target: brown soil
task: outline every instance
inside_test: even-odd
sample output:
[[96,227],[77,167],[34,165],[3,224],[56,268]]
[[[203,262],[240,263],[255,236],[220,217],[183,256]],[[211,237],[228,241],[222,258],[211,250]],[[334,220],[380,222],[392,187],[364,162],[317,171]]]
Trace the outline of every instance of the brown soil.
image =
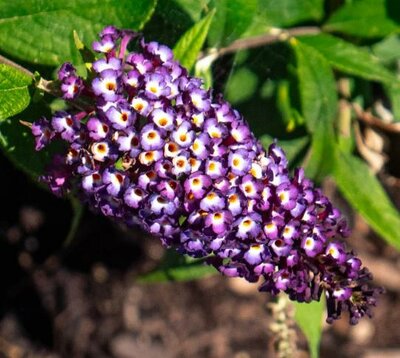
[[[164,251],[156,241],[139,232],[130,231],[98,216],[86,213],[73,243],[67,247],[63,246],[72,215],[68,202],[57,199],[37,187],[24,176],[16,172],[5,159],[1,157],[2,179],[1,201],[3,208],[0,220],[0,283],[2,287],[0,298],[0,357],[91,357],[144,358],[160,357],[221,358],[274,357],[272,348],[276,337],[270,333],[271,314],[267,307],[272,297],[259,293],[251,285],[217,276],[205,278],[195,282],[177,283],[137,284],[137,277],[157,266]],[[381,299],[372,320],[365,319],[358,326],[350,327],[345,319],[325,327],[322,342],[321,357],[360,357],[369,358],[400,357],[400,271],[400,255],[372,233],[361,219],[353,214],[339,198],[337,204],[348,214],[354,228],[351,245],[374,273],[378,284],[386,287],[387,292]],[[400,199],[400,190],[396,179],[384,179],[393,197]],[[298,330],[299,356],[307,357],[305,339]],[[331,184],[327,183],[326,190],[337,197]]]

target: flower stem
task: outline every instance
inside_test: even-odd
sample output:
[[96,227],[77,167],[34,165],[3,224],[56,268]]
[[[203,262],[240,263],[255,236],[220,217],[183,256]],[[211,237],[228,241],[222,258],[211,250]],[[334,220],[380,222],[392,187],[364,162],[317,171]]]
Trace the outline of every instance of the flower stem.
[[293,308],[287,295],[280,293],[274,301],[268,304],[272,314],[273,320],[270,325],[269,328],[274,337],[273,342],[276,358],[290,358],[296,356],[297,348],[297,335],[294,329],[294,313]]
[[280,29],[272,28],[269,33],[258,36],[250,37],[236,40],[226,47],[221,48],[217,49],[212,49],[204,53],[201,53],[199,60],[212,54],[216,54],[216,57],[219,57],[236,52],[236,51],[260,47],[266,45],[286,40],[291,37],[295,36],[310,35],[322,33],[319,27],[311,27],[300,27],[289,29]]

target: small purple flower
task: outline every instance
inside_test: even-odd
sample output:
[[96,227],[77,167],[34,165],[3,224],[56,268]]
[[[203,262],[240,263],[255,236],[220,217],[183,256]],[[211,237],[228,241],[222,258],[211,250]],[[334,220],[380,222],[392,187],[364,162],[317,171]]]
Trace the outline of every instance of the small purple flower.
[[101,96],[107,101],[115,101],[118,97],[117,90],[118,92],[119,83],[118,72],[110,69],[101,72],[99,77],[95,78],[92,83],[92,87],[94,92],[97,96]]
[[136,119],[134,114],[129,110],[122,107],[117,108],[113,106],[108,109],[106,113],[106,116],[109,121],[114,128],[118,130],[122,130],[130,126],[135,120]]
[[58,72],[58,79],[61,81],[68,78],[72,76],[76,76],[76,70],[74,66],[71,63],[67,62],[60,67],[60,68]]
[[66,193],[67,193],[70,188],[69,181],[71,174],[69,166],[64,162],[64,158],[62,156],[56,155],[53,159],[51,164],[46,175],[40,177],[40,180],[48,185],[53,194],[60,197]]
[[129,130],[125,131],[119,132],[118,137],[116,140],[116,142],[118,146],[118,150],[121,152],[127,152],[129,153],[129,157],[133,159],[136,159],[138,155],[142,152],[142,150],[140,146],[140,141],[138,133],[137,133],[133,130]]
[[149,198],[150,208],[153,213],[157,215],[163,214],[172,215],[176,212],[177,208],[173,201],[169,200],[166,198],[160,195],[154,194]]
[[141,145],[144,150],[153,150],[162,149],[164,146],[164,141],[162,137],[160,132],[151,124],[148,124],[142,128],[140,136],[140,141]]
[[222,125],[218,123],[215,119],[211,118],[211,119],[206,120],[204,124],[204,129],[211,139],[216,140],[224,138],[227,134],[227,128]]
[[109,70],[120,71],[122,67],[122,63],[121,59],[113,57],[112,57],[108,59],[100,59],[94,62],[92,67],[94,68],[92,69],[98,73],[101,73],[102,71]]
[[199,199],[203,197],[209,187],[211,186],[212,182],[211,178],[209,176],[205,175],[200,172],[197,172],[193,174],[187,179],[186,180],[184,184],[185,191],[192,194],[195,199]]
[[31,129],[33,134],[35,138],[35,148],[36,150],[40,150],[42,149],[51,142],[51,140],[55,137],[55,133],[51,127],[49,121],[43,117],[41,117],[41,118],[33,123]]
[[243,194],[246,198],[254,199],[258,199],[260,196],[260,184],[259,182],[255,180],[253,176],[248,174],[243,177],[240,186],[239,186]]
[[210,159],[206,161],[205,166],[205,173],[210,177],[213,179],[216,179],[225,175],[227,171],[227,169],[223,164],[222,162],[216,159]]
[[256,213],[252,213],[252,214],[244,216],[236,220],[233,225],[236,226],[237,230],[236,236],[242,240],[249,239],[253,239],[257,237],[261,231],[260,227],[261,221],[261,216]]
[[308,256],[313,257],[322,252],[323,246],[321,241],[312,236],[302,238],[301,246],[304,250]]
[[145,92],[146,96],[150,99],[157,99],[170,93],[170,89],[166,86],[166,82],[163,76],[159,74],[155,73],[156,74],[149,74],[145,76]]
[[102,187],[102,177],[100,173],[99,172],[95,172],[89,174],[82,177],[82,188],[87,192],[91,193],[97,190],[101,187]]
[[344,263],[346,259],[346,254],[344,249],[344,245],[338,242],[332,242],[330,243],[329,243],[325,251],[327,256],[328,255],[331,257],[340,264]]
[[110,131],[110,129],[108,125],[97,118],[92,117],[88,120],[87,124],[87,128],[89,132],[89,137],[90,137],[95,140],[100,140],[106,138]]
[[101,162],[103,162],[110,156],[111,150],[110,146],[107,141],[103,141],[99,142],[96,142],[91,145],[91,150],[93,157],[94,160]]
[[205,159],[209,156],[209,152],[208,148],[210,141],[210,140],[207,134],[203,133],[202,133],[195,139],[194,140],[190,148],[195,157],[201,160]]
[[244,257],[244,259],[251,265],[257,265],[261,263],[265,257],[265,253],[266,249],[265,249],[264,245],[256,244],[254,244],[250,246],[250,248],[245,252]]
[[231,135],[237,143],[244,143],[250,139],[251,138],[251,134],[250,130],[248,126],[242,123],[236,122],[233,127],[230,133]]
[[298,196],[298,191],[296,187],[287,183],[284,183],[277,187],[276,194],[280,203],[281,206],[287,210],[292,210],[296,205],[296,200]]
[[61,135],[61,138],[69,142],[73,141],[77,135],[80,127],[79,121],[68,113],[66,112],[56,112],[51,121],[51,124],[55,131]]
[[135,70],[136,70],[142,75],[152,71],[153,70],[153,66],[152,62],[145,58],[142,54],[136,53],[130,53],[127,57],[125,62],[133,66]]
[[126,204],[130,207],[135,209],[139,208],[143,200],[146,198],[147,194],[142,188],[133,186],[131,186],[125,191],[124,196],[124,200]]
[[240,176],[242,176],[248,173],[251,167],[251,156],[248,151],[247,151],[243,149],[239,149],[239,150],[229,153],[228,162],[228,164],[233,174]]
[[236,188],[231,188],[227,194],[227,208],[235,217],[243,212],[244,203],[246,202],[242,193]]
[[146,116],[151,112],[152,108],[148,100],[140,96],[138,96],[133,98],[132,97],[131,106],[139,115]]
[[102,181],[104,184],[109,195],[116,196],[119,194],[124,185],[125,179],[125,175],[115,170],[105,170],[102,176]]
[[112,35],[103,35],[101,40],[99,41],[94,42],[92,47],[94,51],[101,53],[110,53],[115,47],[116,46],[115,41]]
[[189,91],[189,96],[191,103],[195,108],[196,109],[200,111],[207,111],[210,109],[211,103],[208,92],[202,89],[195,88],[195,89]]
[[160,44],[156,42],[144,43],[144,41],[142,41],[142,45],[143,49],[153,55],[157,55],[163,63],[168,62],[172,60],[173,58],[173,53],[170,48],[164,45],[160,45]]
[[233,216],[232,218],[232,214],[228,211],[216,211],[218,212],[209,213],[205,218],[205,225],[206,227],[210,227],[215,234],[221,234],[227,231],[228,228],[232,222]]
[[107,26],[100,32],[99,36],[102,38],[106,36],[108,36],[114,39],[115,41],[120,35],[120,30],[119,30],[113,26]]
[[172,137],[175,142],[181,147],[185,148],[190,146],[192,144],[194,137],[194,132],[191,128],[191,124],[187,122],[183,122],[175,131],[172,132]]
[[225,201],[223,197],[219,193],[215,191],[211,191],[206,195],[204,197],[200,202],[200,208],[205,211],[210,212],[221,210],[225,208]]

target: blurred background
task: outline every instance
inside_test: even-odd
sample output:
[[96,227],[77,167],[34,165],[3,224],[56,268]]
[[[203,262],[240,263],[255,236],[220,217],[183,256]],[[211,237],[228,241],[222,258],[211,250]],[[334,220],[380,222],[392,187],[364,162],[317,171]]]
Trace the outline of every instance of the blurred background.
[[274,297],[258,293],[256,287],[241,280],[227,279],[202,266],[186,262],[148,236],[89,212],[74,199],[57,199],[37,182],[52,152],[35,152],[32,137],[18,120],[31,121],[67,105],[37,88],[38,78],[55,79],[56,68],[64,61],[72,61],[84,77],[86,73],[84,62],[74,43],[73,30],[88,48],[104,25],[140,30],[148,41],[155,40],[172,47],[191,73],[204,79],[205,85],[224,95],[245,117],[256,135],[266,147],[276,138],[286,152],[292,167],[304,166],[307,173],[346,216],[352,229],[347,245],[355,251],[374,275],[376,284],[385,287],[386,293],[380,299],[372,320],[364,319],[355,327],[349,326],[347,317],[328,326],[318,311],[308,325],[317,328],[302,330],[297,326],[292,308],[284,308],[282,314],[296,334],[297,356],[308,357],[311,346],[315,357],[320,342],[320,357],[400,358],[400,254],[400,160],[400,3],[396,0],[150,0],[70,1],[0,0],[0,63],[10,64],[7,59],[34,73],[35,82],[22,76],[10,77],[5,66],[0,67],[0,197],[2,206],[0,220],[0,357],[201,357],[220,358],[275,357],[281,336],[274,323],[281,308]]

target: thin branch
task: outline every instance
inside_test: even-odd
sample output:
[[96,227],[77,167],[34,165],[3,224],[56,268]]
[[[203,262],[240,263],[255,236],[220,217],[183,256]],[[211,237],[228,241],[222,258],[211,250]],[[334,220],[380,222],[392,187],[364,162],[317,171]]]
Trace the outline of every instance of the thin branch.
[[373,116],[370,112],[366,111],[363,110],[361,106],[356,103],[351,103],[353,104],[350,104],[354,110],[357,117],[360,121],[372,127],[374,127],[386,132],[395,133],[400,133],[400,122],[394,123],[388,123],[377,117]]
[[216,55],[216,57],[220,57],[241,50],[255,48],[278,42],[285,41],[289,38],[295,36],[318,34],[321,33],[321,29],[318,27],[296,27],[298,28],[287,29],[289,30],[281,29],[272,29],[270,33],[258,36],[241,39],[235,41],[228,46],[218,49],[212,49],[205,53],[200,53],[200,59],[201,59],[210,55]]

